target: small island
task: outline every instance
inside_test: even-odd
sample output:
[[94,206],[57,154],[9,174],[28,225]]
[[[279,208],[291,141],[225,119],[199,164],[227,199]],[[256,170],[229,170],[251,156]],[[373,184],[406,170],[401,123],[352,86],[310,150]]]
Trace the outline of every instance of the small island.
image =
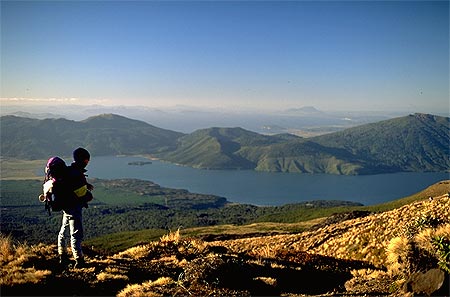
[[134,165],[141,166],[149,164],[153,164],[152,163],[151,161],[132,161],[134,162],[129,162],[128,165]]

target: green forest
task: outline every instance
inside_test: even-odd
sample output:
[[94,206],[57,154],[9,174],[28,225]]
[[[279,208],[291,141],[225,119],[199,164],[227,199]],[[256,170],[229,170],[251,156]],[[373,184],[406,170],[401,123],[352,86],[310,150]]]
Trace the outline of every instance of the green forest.
[[[191,193],[185,190],[165,188],[149,181],[130,179],[111,180],[89,179],[95,186],[93,193],[95,198],[83,212],[83,221],[86,232],[86,239],[122,232],[145,230],[160,230],[164,231],[196,227],[215,226],[227,224],[241,225],[259,222],[270,222],[289,223],[298,222],[325,216],[337,211],[345,211],[362,204],[343,201],[312,201],[303,203],[269,207],[260,207],[252,205],[230,203],[225,198],[216,196]],[[1,180],[1,206],[2,212],[1,229],[3,234],[11,234],[14,238],[33,244],[41,242],[53,243],[60,228],[61,213],[53,212],[49,215],[44,206],[38,199],[42,186],[42,182],[38,180]]]

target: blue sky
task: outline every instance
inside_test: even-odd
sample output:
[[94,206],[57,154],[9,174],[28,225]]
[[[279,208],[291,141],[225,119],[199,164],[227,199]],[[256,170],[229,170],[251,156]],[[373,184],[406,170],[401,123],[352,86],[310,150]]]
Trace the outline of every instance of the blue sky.
[[132,2],[110,1],[1,1],[1,104],[56,102],[60,103],[85,104],[166,106],[187,105],[217,108],[278,110],[312,105],[322,110],[388,110],[426,112],[449,110],[449,1],[315,1],[245,1],[201,2],[185,1],[140,1]]

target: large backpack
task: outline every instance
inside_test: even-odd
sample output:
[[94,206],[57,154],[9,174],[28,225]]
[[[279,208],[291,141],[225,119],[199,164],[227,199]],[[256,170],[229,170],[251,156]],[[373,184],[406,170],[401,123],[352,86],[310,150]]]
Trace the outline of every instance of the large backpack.
[[68,168],[64,160],[59,157],[53,157],[48,160],[45,169],[45,176],[43,186],[43,194],[39,198],[40,201],[45,203],[45,208],[49,213],[52,211],[60,211],[71,204],[73,200],[72,188],[68,176]]

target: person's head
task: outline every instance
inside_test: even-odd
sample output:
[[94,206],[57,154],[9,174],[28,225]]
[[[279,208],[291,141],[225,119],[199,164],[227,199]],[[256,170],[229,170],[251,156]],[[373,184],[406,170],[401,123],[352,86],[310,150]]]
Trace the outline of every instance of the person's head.
[[89,162],[90,158],[90,153],[85,149],[80,147],[76,149],[75,149],[73,153],[73,158],[75,162],[76,163],[81,167],[83,168],[86,167]]

